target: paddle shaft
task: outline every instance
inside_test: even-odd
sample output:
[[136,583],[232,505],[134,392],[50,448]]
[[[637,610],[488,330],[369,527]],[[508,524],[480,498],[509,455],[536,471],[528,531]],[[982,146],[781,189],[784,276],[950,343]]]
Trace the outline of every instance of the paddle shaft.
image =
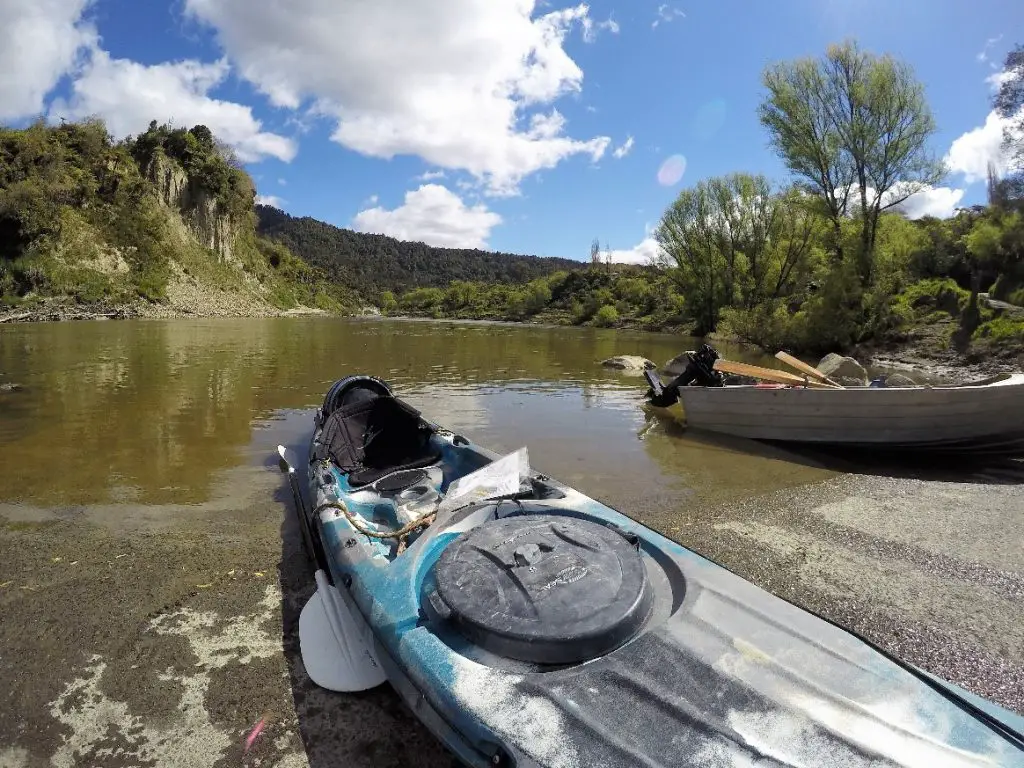
[[775,355],[777,359],[811,376],[820,381],[839,387],[842,385],[832,380],[818,369],[782,351],[778,351]]
[[826,383],[800,377],[792,373],[741,363],[720,359],[715,361],[714,368],[721,371],[755,378],[800,386],[834,389],[839,387]]

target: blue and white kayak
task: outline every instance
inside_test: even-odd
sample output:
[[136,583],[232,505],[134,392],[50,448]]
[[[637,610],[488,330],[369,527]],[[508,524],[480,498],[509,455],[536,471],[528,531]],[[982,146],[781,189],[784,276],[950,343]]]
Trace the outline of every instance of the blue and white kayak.
[[844,629],[773,595],[607,506],[530,468],[526,449],[501,457],[426,420],[375,377],[351,376],[333,384],[316,414],[307,471],[310,506],[304,503],[296,471],[281,447],[281,468],[289,474],[318,588],[299,618],[302,662],[315,683],[335,691],[357,691],[389,682],[423,723],[466,765],[565,768],[600,766],[1024,766],[1024,718],[895,659]]

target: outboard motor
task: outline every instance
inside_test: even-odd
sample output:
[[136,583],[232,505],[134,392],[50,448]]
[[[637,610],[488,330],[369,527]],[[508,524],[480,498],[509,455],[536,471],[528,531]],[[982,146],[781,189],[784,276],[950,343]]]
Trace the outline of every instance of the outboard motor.
[[717,351],[711,345],[704,343],[697,350],[685,353],[689,363],[681,374],[667,385],[662,385],[656,374],[650,371],[645,373],[651,386],[646,396],[653,405],[660,407],[670,406],[677,400],[679,387],[686,386],[720,387],[724,385],[724,375],[714,369],[714,363],[720,357]]

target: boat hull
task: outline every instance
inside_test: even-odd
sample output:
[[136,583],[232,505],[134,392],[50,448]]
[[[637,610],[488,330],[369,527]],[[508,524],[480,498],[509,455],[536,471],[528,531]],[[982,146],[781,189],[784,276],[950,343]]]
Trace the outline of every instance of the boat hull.
[[955,387],[903,387],[882,388],[860,387],[839,390],[742,386],[679,388],[679,398],[689,427],[740,437],[785,442],[827,444],[861,447],[912,448],[930,450],[1015,450],[1024,444],[1024,375],[1016,374],[988,383]]
[[[580,766],[829,765],[1024,765],[1024,744],[1009,729],[1024,730],[1024,719],[986,702],[979,710],[948,693],[942,684],[889,657],[860,638],[773,595],[579,491],[528,468],[524,490],[505,500],[480,500],[438,513],[403,546],[365,533],[385,529],[394,500],[350,483],[351,476],[328,460],[311,458],[308,470],[314,539],[319,543],[331,584],[320,578],[320,589],[332,589],[372,632],[374,656],[413,713],[466,765],[568,768]],[[634,545],[654,594],[650,608],[635,634],[610,651],[582,662],[550,664],[501,656],[471,642],[438,609],[431,596],[437,592],[443,555],[458,541],[489,526],[536,518],[574,520],[610,527]],[[443,498],[455,481],[499,458],[495,453],[440,428],[430,438],[438,463],[425,469],[415,493],[428,496],[432,487]],[[322,455],[322,420],[318,415],[309,456]]]

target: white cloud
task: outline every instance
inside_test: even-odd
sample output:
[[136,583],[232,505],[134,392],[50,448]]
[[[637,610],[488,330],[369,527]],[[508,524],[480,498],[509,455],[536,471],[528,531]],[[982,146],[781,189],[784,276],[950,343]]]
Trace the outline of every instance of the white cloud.
[[311,102],[315,111],[336,121],[333,140],[367,156],[389,159],[398,155],[415,155],[438,167],[469,172],[494,192],[511,193],[523,178],[580,153],[599,160],[609,145],[608,136],[579,140],[564,134],[564,120],[555,131],[533,131],[531,112],[582,89],[583,72],[561,47],[570,29],[589,18],[586,4],[533,17],[533,0],[449,0],[433,3],[392,0],[340,3],[335,0],[295,0],[284,5],[277,0],[185,0],[187,12],[216,28],[220,43],[244,76],[279,106],[294,109]]
[[1016,79],[1017,75],[1016,71],[1000,70],[989,75],[984,79],[989,84],[993,91],[998,91],[1003,84]]
[[647,265],[655,263],[663,253],[661,247],[653,237],[647,236],[642,241],[632,248],[623,250],[611,250],[612,263],[629,264],[640,264]]
[[416,181],[430,181],[445,178],[446,174],[444,170],[434,170],[430,171],[427,171],[415,178]]
[[279,197],[272,195],[256,195],[255,202],[258,205],[264,205],[279,208],[283,208],[286,201]]
[[914,194],[895,207],[903,213],[908,219],[916,219],[926,216],[933,216],[939,218],[947,218],[953,215],[965,192],[963,189],[957,189],[946,187],[929,187]]
[[287,182],[286,179],[282,178],[278,178],[277,183],[281,186],[287,186]]
[[221,83],[229,73],[228,62],[203,63],[191,60],[147,66],[125,59],[113,59],[105,51],[93,50],[90,60],[72,86],[70,101],[58,100],[51,105],[50,116],[75,119],[96,114],[104,118],[111,133],[119,137],[144,131],[151,120],[170,121],[179,126],[207,125],[218,139],[231,146],[242,162],[253,162],[270,156],[287,162],[294,158],[298,148],[291,139],[261,130],[261,123],[253,115],[250,107],[209,97],[208,92]]
[[486,248],[491,230],[502,222],[502,217],[482,204],[467,206],[459,196],[442,185],[427,184],[406,193],[403,205],[390,211],[379,206],[361,211],[353,219],[352,229],[363,232],[386,234],[407,241],[421,241],[438,247]]
[[657,10],[657,17],[652,24],[652,29],[657,27],[662,23],[668,23],[673,21],[679,17],[685,17],[685,13],[679,9],[662,3]]
[[968,131],[953,141],[947,154],[945,160],[951,172],[963,174],[965,182],[969,184],[987,179],[988,162],[993,162],[998,175],[1013,169],[1010,159],[1003,146],[1003,130],[1009,123],[993,111],[988,114],[984,125]]
[[613,34],[618,34],[620,31],[620,25],[615,20],[610,18],[606,21],[594,23],[588,16],[582,19],[583,35],[584,41],[588,43],[592,43],[596,41],[599,32],[606,30]]
[[84,50],[96,43],[97,33],[93,25],[81,19],[91,0],[0,0],[0,120],[12,120],[43,113],[45,97],[64,75],[74,68]]
[[613,155],[616,159],[620,159],[626,156],[630,152],[634,145],[634,137],[629,135],[623,144],[618,147],[613,151]]
[[983,63],[989,61],[989,54],[991,47],[1002,40],[1003,36],[1002,34],[988,39],[980,52],[976,56],[976,60]]

